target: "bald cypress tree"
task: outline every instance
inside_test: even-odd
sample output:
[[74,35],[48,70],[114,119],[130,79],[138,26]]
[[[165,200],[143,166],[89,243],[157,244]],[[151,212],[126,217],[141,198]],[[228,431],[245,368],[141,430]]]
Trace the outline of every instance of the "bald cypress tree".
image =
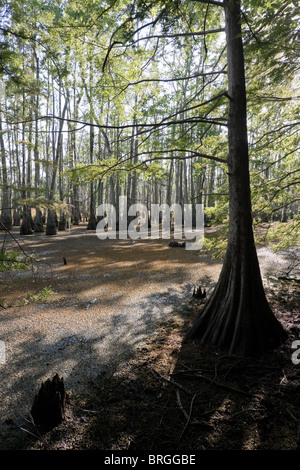
[[246,94],[244,68],[244,58],[241,31],[240,0],[227,0],[224,1],[228,72],[228,88],[229,104],[228,127],[228,167],[229,189],[229,230],[227,248],[221,273],[217,284],[210,298],[200,313],[193,326],[187,335],[186,340],[196,338],[204,342],[210,342],[220,347],[228,349],[230,353],[245,356],[262,354],[279,346],[286,339],[287,335],[271,310],[265,295],[253,234],[249,168],[249,162],[246,115]]

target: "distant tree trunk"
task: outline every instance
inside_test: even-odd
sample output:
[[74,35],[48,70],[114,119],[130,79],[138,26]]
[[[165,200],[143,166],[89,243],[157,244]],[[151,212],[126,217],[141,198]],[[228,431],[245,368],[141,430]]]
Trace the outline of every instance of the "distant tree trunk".
[[[40,173],[39,152],[39,146],[38,148],[39,140],[38,123],[39,123],[38,119],[39,105],[39,89],[36,94],[35,113],[35,132],[34,153],[35,175],[35,187],[38,188],[40,183]],[[38,206],[36,209],[36,214],[34,220],[34,232],[43,232],[44,230],[42,218],[42,212]],[[36,77],[37,83],[39,86],[39,60],[34,49],[34,54],[36,65]],[[36,199],[39,195],[38,189],[36,192]]]
[[61,211],[58,225],[58,230],[60,231],[64,231],[66,228],[66,217],[64,211]]
[[[135,171],[131,171],[128,175],[127,184],[127,224],[129,227],[129,223],[137,217],[134,215],[128,215],[129,207],[137,202],[137,175]],[[135,115],[133,119],[133,124],[131,137],[130,144],[130,162],[134,164],[137,162],[137,154],[138,144],[136,134],[137,131],[136,126],[136,120]]]
[[198,338],[203,342],[209,342],[226,349],[231,353],[243,356],[259,355],[280,345],[288,337],[281,325],[274,316],[266,299],[260,272],[254,240],[252,227],[251,204],[246,116],[246,96],[244,70],[243,48],[241,36],[240,0],[231,1],[225,0],[224,4],[225,12],[225,26],[227,46],[229,110],[228,125],[228,143],[229,147],[228,162],[229,186],[229,230],[227,250],[219,279],[214,291],[185,339]]
[[172,159],[170,163],[170,168],[168,176],[167,185],[167,189],[166,202],[170,207],[172,203],[172,190],[173,176],[174,160]]
[[[73,224],[78,226],[81,219],[78,191],[78,186],[75,184],[73,184],[72,191],[72,196],[71,198],[72,202],[71,206],[72,208]],[[76,132],[74,132],[76,126],[75,126],[69,122],[69,126],[70,134],[69,133],[70,142],[69,146],[72,157],[70,160],[70,169],[76,164],[77,157],[76,146]],[[76,120],[78,116],[78,108],[84,92],[78,93],[78,89],[76,85],[76,74],[74,74],[73,93],[73,119]]]
[[0,110],[0,147],[2,170],[2,198],[1,205],[2,203],[1,212],[1,216],[0,220],[1,222],[0,226],[0,230],[4,229],[3,224],[7,230],[11,230],[12,228],[11,206],[9,190],[8,183],[7,171],[6,162],[6,155],[3,136],[2,124],[2,120],[1,109]]
[[[80,220],[81,222],[81,217],[79,204],[78,187],[75,183],[73,183],[72,190],[72,202],[71,206],[72,208],[73,224],[75,225],[79,225]],[[73,157],[70,162],[70,167],[71,169],[75,163],[76,165],[76,142],[74,132],[71,132],[70,138],[71,140],[70,147],[70,151]],[[72,128],[69,123],[69,129],[73,129]]]
[[[22,218],[22,222],[20,228],[20,235],[28,235],[32,234],[31,211],[30,207],[27,203],[23,204]],[[26,162],[25,139],[25,123],[23,123],[22,128],[22,184],[23,188],[22,191],[22,195],[23,199],[26,199]],[[30,172],[30,153],[28,153],[27,172]],[[23,118],[25,115],[25,93],[23,93]],[[30,175],[27,174],[27,185],[30,180]]]
[[[63,203],[64,201],[64,194],[63,175],[62,177],[63,171],[63,143],[61,146],[61,150],[59,160],[59,179],[58,177],[59,183],[59,188],[60,202]],[[60,215],[59,219],[58,228],[59,231],[64,231],[66,228],[66,213],[64,209],[60,209]]]
[[23,206],[22,218],[22,222],[20,228],[20,235],[31,235],[32,233],[32,224],[31,211],[30,206],[26,205]]
[[36,214],[34,220],[34,231],[37,232],[43,232],[44,230],[42,219],[42,213],[40,209],[38,208],[36,208]]
[[192,225],[194,229],[196,226],[196,198],[195,194],[194,175],[194,165],[193,160],[191,160],[190,171],[190,184],[191,190],[190,192],[191,196],[192,216]]
[[20,214],[18,209],[14,209],[13,214],[13,226],[20,226]]
[[57,219],[56,211],[51,207],[53,203],[54,199],[54,195],[56,182],[56,177],[58,165],[60,158],[62,150],[62,134],[64,119],[68,103],[68,99],[66,98],[60,121],[58,134],[57,141],[57,145],[55,150],[55,154],[53,160],[53,169],[50,189],[49,194],[49,204],[47,220],[46,231],[46,235],[56,235]]
[[281,220],[280,218],[281,223],[286,223],[288,219],[287,207],[285,206],[284,206],[281,213]]
[[209,181],[208,189],[207,202],[207,207],[213,207],[214,205],[214,197],[213,197],[215,182],[215,164],[213,163],[210,170]]
[[56,211],[53,209],[48,208],[47,219],[46,231],[46,235],[56,235],[56,220],[57,222],[56,215]]
[[[90,184],[90,213],[87,228],[87,230],[95,230],[97,225],[96,214],[95,199],[94,188],[94,184],[92,181]],[[93,164],[94,142],[94,127],[90,125],[90,163]]]

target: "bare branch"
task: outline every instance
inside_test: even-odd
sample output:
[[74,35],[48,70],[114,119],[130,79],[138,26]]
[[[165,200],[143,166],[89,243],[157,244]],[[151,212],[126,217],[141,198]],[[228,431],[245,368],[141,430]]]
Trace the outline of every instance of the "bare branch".
[[[163,158],[166,160],[178,160],[183,159],[181,160],[193,158],[195,157],[207,159],[221,163],[223,163],[227,164],[227,160],[219,157],[217,157],[210,155],[204,154],[193,150],[187,149],[183,149],[175,148],[175,149],[159,151],[155,151],[139,152],[139,156],[144,155],[142,154],[148,155],[160,153],[164,154],[169,153],[178,152],[189,153],[189,155],[183,156],[167,156]],[[150,161],[157,160],[158,158],[161,159],[161,157],[155,157],[148,160],[142,162],[144,163]]]
[[191,1],[196,1],[198,3],[203,3],[217,6],[224,7],[224,2],[222,2],[211,0],[193,0]]
[[[188,160],[195,157],[207,159],[221,163],[227,164],[227,160],[217,157],[210,155],[203,154],[193,150],[185,149],[171,149],[173,150],[155,151],[151,151],[139,152],[138,156],[145,155],[158,154],[160,153],[164,155],[164,157],[158,156],[154,156],[139,162],[135,165],[130,167],[129,169],[122,165],[131,160],[131,156],[127,157],[124,159],[120,158],[117,162],[111,164],[102,161],[98,163],[94,163],[85,165],[84,168],[105,168],[101,176],[102,178],[108,173],[114,171],[132,171],[147,165],[148,164],[158,160]],[[189,153],[189,155],[181,156],[165,156],[166,153],[172,153],[174,152],[180,152]],[[99,175],[96,176],[99,178]]]
[[85,122],[80,120],[72,119],[54,115],[46,115],[32,119],[17,121],[13,122],[7,121],[7,124],[11,125],[15,125],[29,123],[34,122],[37,120],[56,119],[62,121],[80,124],[82,125],[95,127],[101,129],[120,130],[124,130],[134,128],[157,128],[163,126],[175,125],[179,124],[188,123],[204,123],[213,124],[224,127],[228,127],[226,123],[222,122],[223,118],[222,117],[214,119],[197,118],[195,117],[185,119],[181,119],[170,121],[155,123],[149,123],[118,125],[114,125],[100,124],[92,122]]
[[113,41],[110,45],[109,47],[103,63],[102,70],[102,72],[104,72],[109,55],[113,47],[117,44],[123,44],[122,42],[118,41]]
[[177,33],[161,35],[159,34],[155,35],[151,35],[139,38],[134,41],[130,42],[130,45],[136,44],[138,42],[143,40],[154,39],[172,38],[181,37],[185,37],[204,36],[207,34],[211,34],[223,32],[225,31],[225,28],[218,28],[220,29],[202,31],[198,32]]
[[252,143],[253,146],[258,144],[264,137],[279,133],[279,131],[281,131],[285,129],[291,129],[294,127],[299,125],[300,123],[300,121],[297,122],[288,124],[286,124],[276,129],[274,129],[263,134],[257,141]]
[[188,80],[197,78],[202,77],[214,75],[226,74],[228,73],[224,70],[219,70],[221,71],[214,71],[210,72],[198,73],[195,74],[190,76],[173,78],[165,79],[160,78],[156,79],[143,79],[133,82],[128,83],[120,92],[117,96],[126,90],[129,86],[133,86],[138,85],[142,83],[157,82],[165,83],[172,82]]

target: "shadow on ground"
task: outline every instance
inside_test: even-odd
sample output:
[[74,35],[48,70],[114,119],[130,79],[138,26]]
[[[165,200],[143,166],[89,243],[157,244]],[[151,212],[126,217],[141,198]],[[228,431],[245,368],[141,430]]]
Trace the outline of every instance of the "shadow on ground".
[[191,303],[190,307],[183,315],[185,319],[184,328],[171,321],[167,323],[129,360],[113,374],[105,373],[92,382],[86,396],[70,397],[68,417],[65,423],[39,439],[27,438],[26,449],[116,450],[165,452],[169,451],[184,452],[200,450],[300,450],[299,404],[300,368],[291,361],[291,344],[297,337],[299,318],[299,295],[296,290],[289,289],[291,310],[287,313],[286,306],[277,300],[272,305],[279,319],[289,331],[289,339],[281,348],[260,358],[241,358],[231,356],[210,346],[192,342],[182,345],[182,337],[201,307]]
[[[100,327],[97,333],[83,339],[75,323],[73,332],[62,334],[52,341],[38,329],[34,338],[30,335],[31,351],[27,353],[28,341],[24,330],[18,344],[19,358],[14,365],[14,371],[22,371],[23,366],[30,373],[11,376],[9,369],[2,371],[1,378],[12,407],[21,401],[23,392],[33,399],[36,387],[47,371],[61,372],[64,366],[70,372],[66,385],[69,396],[66,421],[47,434],[41,435],[24,410],[29,410],[30,402],[26,402],[18,420],[7,418],[1,425],[1,448],[9,450],[25,449],[161,451],[233,450],[299,450],[300,365],[292,364],[292,340],[299,340],[299,294],[294,286],[272,289],[269,300],[275,313],[289,333],[289,340],[277,351],[258,359],[233,357],[212,347],[194,342],[182,345],[182,338],[201,308],[194,299],[180,307],[180,288],[192,288],[185,280],[188,273],[187,255],[191,266],[200,262],[198,258],[182,251],[169,251],[165,245],[154,243],[145,263],[135,255],[143,246],[132,247],[127,241],[114,247],[108,244],[91,244],[92,236],[85,236],[79,249],[65,237],[59,237],[56,248],[46,237],[38,239],[32,238],[31,244],[37,251],[42,248],[45,258],[45,276],[40,279],[39,288],[49,285],[49,276],[59,297],[47,307],[47,318],[51,318],[60,307],[66,312],[64,321],[69,324],[68,309],[72,308],[72,322],[79,313],[93,313],[92,300],[97,296],[97,308],[108,305],[107,288],[112,289],[113,297],[123,303],[127,293],[126,281],[134,289],[128,308],[133,308],[138,298],[141,312],[139,327],[117,311],[111,317],[105,333]],[[142,289],[151,285],[162,286],[162,269],[170,278],[166,291],[141,293]],[[153,323],[153,309],[173,308],[177,304],[177,315],[158,316],[160,324]],[[30,277],[19,279],[19,297],[29,290],[38,289]],[[2,324],[10,324],[10,317],[21,322],[25,311],[3,311]],[[103,356],[94,354],[106,340],[108,345]],[[202,272],[202,279],[206,286],[212,287],[214,282]],[[55,278],[49,275],[47,262],[53,267]],[[169,288],[176,276],[177,289]],[[77,382],[78,388],[69,387],[69,382]],[[33,318],[39,309],[34,309],[28,317]],[[67,265],[63,265],[62,258],[66,254]],[[127,333],[133,333],[129,342]],[[9,397],[10,389],[15,395]],[[122,322],[122,328],[116,331]]]

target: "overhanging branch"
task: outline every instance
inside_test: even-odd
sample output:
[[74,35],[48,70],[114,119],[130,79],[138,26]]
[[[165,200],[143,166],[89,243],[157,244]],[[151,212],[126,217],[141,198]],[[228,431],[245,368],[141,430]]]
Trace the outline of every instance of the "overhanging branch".
[[192,0],[190,1],[194,1],[198,3],[201,3],[213,5],[221,7],[224,7],[224,2],[222,2],[211,0]]
[[148,128],[152,129],[162,127],[187,123],[203,123],[212,124],[224,127],[228,127],[226,123],[222,122],[223,118],[214,119],[196,118],[198,117],[192,118],[181,119],[170,121],[165,121],[157,123],[149,123],[117,125],[100,124],[92,122],[85,122],[80,120],[65,118],[59,116],[53,115],[46,115],[31,119],[12,122],[7,121],[7,124],[14,126],[15,125],[30,123],[39,120],[56,119],[60,121],[75,123],[87,126],[95,127],[100,129],[119,130],[124,130],[133,128],[139,128],[143,129]]
[[[155,39],[161,39],[183,37],[206,36],[204,35],[225,32],[225,28],[218,28],[218,29],[203,31],[190,32],[182,33],[165,34],[150,35],[136,39],[135,41],[130,41],[130,45],[136,44],[136,43],[144,40]],[[128,45],[124,44],[124,47]]]
[[[179,160],[190,159],[195,157],[202,158],[218,162],[219,163],[223,163],[227,164],[227,160],[222,158],[210,155],[204,154],[193,150],[187,149],[183,149],[175,148],[170,150],[154,151],[139,152],[138,156],[145,155],[143,154],[148,155],[160,153],[164,154],[169,153],[178,152],[176,153],[184,152],[182,153],[187,153],[190,155],[180,156],[166,156],[162,158],[165,160]],[[146,160],[140,163],[146,163],[151,160],[151,161],[155,160],[162,159],[161,157],[154,157],[147,160]]]

